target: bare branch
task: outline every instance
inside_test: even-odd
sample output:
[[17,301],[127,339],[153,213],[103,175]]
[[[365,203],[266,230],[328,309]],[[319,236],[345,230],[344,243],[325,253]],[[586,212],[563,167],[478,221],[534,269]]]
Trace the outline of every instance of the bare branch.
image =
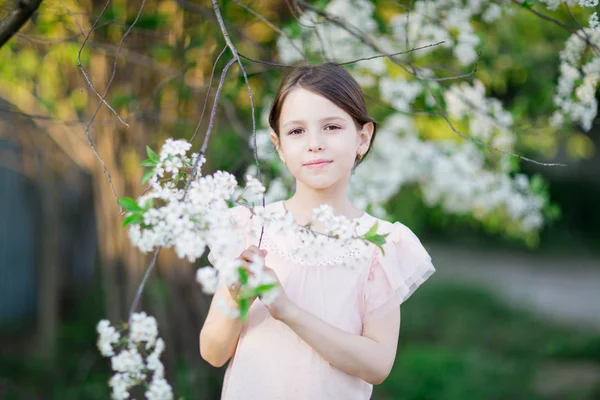
[[214,75],[218,62],[228,47],[226,45],[218,56],[213,65],[213,69],[212,69],[208,87],[209,88],[206,95],[201,115],[194,133],[190,139],[190,143],[192,143],[202,123],[208,100],[212,86]]
[[237,4],[258,18],[268,26],[275,31],[286,38],[293,47],[304,57],[307,65],[309,61],[307,55],[300,49],[296,45],[291,38],[287,34],[272,23],[265,17],[256,12],[249,7],[242,3],[238,0],[232,0]]
[[[228,69],[236,62],[236,58],[232,58],[225,67],[222,72],[220,81],[214,99],[209,124],[202,148],[198,155],[192,168],[192,174],[185,187],[183,195],[179,202],[183,202],[187,196],[191,183],[195,178],[196,172],[197,174],[198,165],[203,155],[208,144],[214,123],[218,101],[225,79]],[[147,268],[143,278],[137,290],[130,309],[129,320],[130,321],[137,307],[146,282],[156,263],[157,258],[161,248],[160,246],[155,252],[154,256],[150,264]]]
[[238,53],[239,56],[248,60],[256,63],[275,67],[289,68],[293,68],[296,66],[294,65],[282,64],[276,63],[260,60],[254,59],[241,53]]
[[577,36],[589,46],[595,49],[596,53],[600,52],[600,49],[585,36],[581,35],[580,31],[574,29],[569,26],[558,20],[533,9],[532,7],[523,7],[523,4],[517,0],[511,0],[512,2],[520,7],[524,8],[538,17],[542,19],[552,23],[560,27]]
[[[544,166],[565,166],[564,164],[546,163],[540,162],[506,151],[502,150],[483,142],[478,139],[465,135],[456,129],[443,109],[441,104],[429,86],[426,81],[432,79],[425,79],[419,76],[415,66],[411,64],[406,64],[410,67],[410,71],[396,60],[390,57],[386,57],[393,63],[415,77],[421,84],[435,102],[440,114],[455,134],[464,139],[469,140],[476,144],[499,152],[503,154],[518,158],[532,163]],[[301,0],[297,0],[298,4],[317,13],[345,30],[375,50],[383,53],[377,44],[370,38],[354,27],[350,27],[334,18],[325,12]]]
[[16,8],[5,18],[0,23],[0,47],[2,47],[10,38],[16,34],[27,21],[31,18],[33,14],[38,8],[42,0],[21,0],[15,2]]
[[[94,120],[102,105],[105,104],[110,108],[105,100],[114,79],[120,51],[127,36],[140,17],[146,3],[146,0],[142,0],[142,2],[135,19],[120,40],[113,65],[113,70],[111,76],[103,94],[101,97],[101,101],[97,106],[92,116],[85,129],[85,133],[89,143],[95,155],[102,164],[103,170],[107,177],[112,191],[117,203],[119,199],[112,182],[111,176],[102,158],[95,148],[90,133],[90,127]],[[84,42],[80,48],[78,55],[78,65],[84,75],[86,75],[80,60],[81,52],[92,31],[106,9],[110,1],[108,0],[102,12],[88,33]],[[125,126],[129,127],[129,125],[123,121],[119,115],[115,112],[115,114],[118,118]],[[86,79],[96,94],[99,94],[86,76]]]
[[[105,100],[109,90],[116,75],[116,70],[120,53],[125,40],[128,35],[139,19],[143,11],[144,7],[146,3],[146,0],[142,0],[142,2],[135,19],[123,35],[120,41],[115,55],[115,59],[113,63],[113,70],[110,77],[108,84],[106,86],[105,91],[101,98],[102,102],[106,103]],[[86,133],[89,138],[89,127],[93,122],[100,108],[102,103],[99,103],[88,124],[86,128]],[[128,126],[123,120],[123,122],[127,127]]]
[[128,126],[121,118],[118,114],[103,98],[98,92],[93,85],[88,75],[85,71],[82,64],[81,59],[81,54],[83,50],[98,22],[102,16],[105,12],[109,5],[111,0],[107,0],[101,12],[90,29],[85,38],[78,52],[78,61],[77,65],[83,74],[86,81],[95,94],[97,95],[110,111],[112,111],[122,123],[126,126]]
[[[212,2],[214,11],[223,35],[228,46],[232,52],[235,60],[236,60],[244,77],[248,92],[251,106],[253,145],[255,162],[257,167],[258,180],[264,185],[260,168],[257,149],[256,130],[256,121],[254,99],[247,75],[237,51],[231,40],[227,31],[216,0],[211,0]],[[260,249],[264,232],[264,224],[262,224],[258,246]],[[263,209],[266,205],[264,195],[262,198],[262,203]],[[204,151],[207,145],[207,141],[205,137],[205,142],[202,150]]]
[[446,41],[441,41],[436,43],[413,48],[409,50],[394,53],[384,54],[379,54],[372,56],[358,59],[341,63],[337,63],[337,65],[342,66],[357,63],[357,62],[370,60],[384,57],[388,58],[393,57],[399,55],[409,54],[416,51],[425,49],[438,46],[444,44]]
[[137,308],[146,283],[156,263],[159,254],[163,246],[157,248],[150,264],[147,268],[143,278],[139,285],[131,305],[128,320],[129,326],[131,326],[132,318]]
[[[416,51],[437,46],[438,46],[446,42],[442,41],[437,43],[414,48],[410,50],[387,54],[380,54],[368,57],[353,60],[345,62],[337,63],[337,65],[341,66],[348,65],[377,58],[390,57],[407,54]],[[262,64],[275,67],[288,68],[294,68],[297,66],[293,64],[283,64],[266,61],[262,60],[258,60],[245,55],[241,53],[238,53],[239,56],[255,63]],[[472,73],[461,75],[457,77],[441,78],[429,78],[429,80],[447,80],[460,78],[468,76],[474,72],[470,72]]]

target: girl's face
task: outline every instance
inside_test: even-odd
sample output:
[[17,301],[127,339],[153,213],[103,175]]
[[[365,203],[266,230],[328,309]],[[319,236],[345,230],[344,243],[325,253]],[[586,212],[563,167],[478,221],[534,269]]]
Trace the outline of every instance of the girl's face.
[[275,133],[271,132],[271,138],[277,149],[280,157],[285,163],[293,176],[303,184],[314,189],[324,189],[349,179],[357,154],[363,154],[368,150],[370,141],[374,128],[372,123],[365,124],[362,128],[358,128],[351,116],[342,109],[324,97],[311,91],[301,88],[295,88],[287,96],[282,106],[279,122],[279,138]]

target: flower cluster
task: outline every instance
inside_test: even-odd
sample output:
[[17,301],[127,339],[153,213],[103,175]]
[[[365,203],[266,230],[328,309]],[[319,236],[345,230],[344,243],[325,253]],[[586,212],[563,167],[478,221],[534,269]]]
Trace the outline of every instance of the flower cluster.
[[585,28],[572,35],[567,41],[563,50],[560,54],[561,63],[558,84],[554,98],[554,103],[558,107],[551,119],[551,123],[557,127],[561,126],[566,118],[575,123],[579,123],[585,131],[589,131],[597,114],[598,104],[596,98],[596,93],[600,77],[600,55],[598,51],[590,48],[584,39],[588,38],[593,46],[600,47],[600,32],[597,28],[597,16],[595,21],[591,20],[590,24],[596,27]]
[[[542,208],[545,199],[530,190],[528,179],[525,175],[519,175],[513,179],[501,170],[506,170],[508,160],[505,156],[499,173],[485,168],[485,160],[481,151],[470,142],[459,143],[447,140],[423,141],[415,134],[416,130],[408,117],[396,115],[387,119],[378,132],[379,140],[374,143],[372,157],[365,160],[351,181],[351,193],[363,203],[381,206],[385,200],[397,193],[404,184],[420,183],[425,203],[431,206],[440,204],[448,213],[457,214],[471,213],[476,219],[484,219],[494,212],[502,212],[511,223],[519,225],[524,232],[537,231],[543,224]],[[368,183],[370,190],[366,193],[359,188]],[[376,173],[385,169],[392,170],[393,174]]]
[[[314,209],[310,226],[300,226],[296,225],[295,233],[300,239],[300,245],[293,249],[293,255],[308,261],[317,262],[323,255],[323,249],[327,248],[327,251],[331,254],[341,254],[347,252],[348,248],[355,246],[359,246],[365,249],[373,242],[368,237],[363,241],[356,241],[357,237],[358,219],[350,220],[342,216],[335,216],[331,207],[327,205],[323,205],[318,208]],[[348,261],[345,265],[350,268],[355,268],[368,262],[371,254],[367,251],[359,251],[355,253],[359,256]]]
[[127,327],[120,333],[106,320],[100,321],[96,327],[99,335],[97,345],[102,355],[106,357],[111,357],[111,367],[115,374],[111,377],[109,384],[112,389],[112,398],[116,400],[129,399],[130,391],[136,386],[141,385],[146,389],[145,396],[147,400],[173,400],[173,390],[164,377],[164,367],[160,360],[160,356],[164,350],[165,346],[164,341],[158,337],[158,330],[155,318],[142,312],[133,314],[131,320],[131,325]]
[[[187,156],[190,146],[186,141],[168,139],[158,155],[148,148],[148,159],[141,164],[150,168],[147,178],[149,182],[149,190],[137,199],[120,199],[120,204],[128,211],[124,225],[130,225],[129,236],[133,244],[145,253],[159,247],[173,248],[179,257],[194,262],[210,247],[213,265],[197,269],[196,278],[206,293],[213,294],[220,282],[229,286],[237,283],[241,288],[239,311],[242,318],[248,310],[244,298],[260,296],[263,302],[273,301],[278,293],[273,276],[263,273],[264,267],[260,258],[253,262],[245,269],[241,261],[227,256],[240,247],[241,235],[235,235],[235,222],[230,219],[229,209],[231,205],[240,205],[248,208],[254,216],[254,224],[247,229],[258,229],[259,225],[272,228],[281,234],[297,234],[303,244],[298,248],[298,252],[315,256],[315,249],[320,248],[326,244],[343,248],[353,241],[364,244],[371,243],[382,245],[382,238],[375,230],[366,235],[360,235],[355,232],[356,225],[344,218],[334,216],[330,208],[324,207],[316,211],[314,219],[328,228],[325,234],[314,232],[311,225],[299,227],[291,214],[266,213],[262,204],[266,189],[253,175],[247,175],[245,187],[240,187],[233,175],[223,171],[218,171],[211,175],[201,175],[201,169],[204,159],[198,160],[197,155]],[[131,335],[138,341],[145,340],[141,334],[132,328]],[[193,174],[196,159],[199,164]]]
[[473,85],[466,82],[453,85],[444,92],[444,98],[448,115],[455,120],[467,120],[469,127],[469,132],[475,137],[492,146],[509,152],[513,148],[515,141],[515,136],[511,130],[513,123],[512,117],[510,113],[503,109],[502,103],[498,100],[493,98],[487,98],[485,95],[485,87],[482,82],[478,80],[474,80]]
[[[507,156],[497,152],[485,151],[468,141],[461,142],[448,139],[422,140],[428,133],[417,124],[418,114],[410,115],[417,110],[438,108],[432,95],[436,95],[446,114],[463,134],[500,150],[512,152],[516,143],[512,117],[499,100],[487,96],[484,84],[478,80],[443,86],[434,80],[423,82],[411,75],[398,73],[397,68],[380,58],[355,64],[350,72],[361,84],[378,91],[378,96],[396,110],[384,118],[369,156],[354,173],[350,182],[350,197],[359,208],[368,208],[379,217],[387,217],[382,206],[406,184],[419,184],[425,203],[430,206],[441,206],[447,213],[469,215],[485,224],[500,216],[506,233],[529,238],[543,227],[547,199],[525,175],[513,173],[514,165]],[[443,48],[451,50],[461,65],[471,65],[476,61],[479,39],[475,33],[473,21],[491,23],[511,12],[508,2],[445,0],[415,2],[408,19],[406,13],[399,13],[388,20],[388,26],[381,30],[375,22],[372,5],[364,0],[345,1],[331,0],[324,10],[339,20],[364,26],[383,50],[390,53],[404,50],[408,38],[409,47],[420,47],[444,41]],[[326,47],[336,59],[359,58],[372,51],[358,39],[339,27],[313,23],[309,29],[300,23],[300,33],[295,36],[308,52],[322,52],[321,42],[315,40],[318,29],[331,29],[336,34],[328,37]],[[284,167],[283,173],[270,179],[266,197],[275,200],[284,198],[291,189],[291,178]],[[280,37],[278,44],[280,60],[287,63],[301,60],[298,52],[290,49],[288,40]],[[579,90],[577,97],[588,101],[576,103],[581,112],[576,112],[589,118],[592,114],[583,112],[594,107],[591,86]],[[416,62],[440,50],[438,46],[412,52],[411,56]],[[434,71],[419,67],[416,71],[420,79],[435,78]],[[259,154],[266,162],[277,163],[277,158],[265,148]],[[268,131],[258,130],[257,142],[268,144]],[[306,13],[304,22],[318,19],[317,15]],[[576,89],[563,83],[567,93]],[[573,115],[572,101],[568,112]],[[588,78],[588,86],[596,81]]]

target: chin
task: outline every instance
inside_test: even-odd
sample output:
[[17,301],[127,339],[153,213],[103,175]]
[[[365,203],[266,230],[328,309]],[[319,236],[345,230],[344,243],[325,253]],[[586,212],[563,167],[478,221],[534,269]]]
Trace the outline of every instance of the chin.
[[319,178],[312,177],[308,179],[303,179],[302,182],[305,186],[309,187],[315,190],[323,190],[334,186],[341,181],[338,179],[334,179],[325,177]]

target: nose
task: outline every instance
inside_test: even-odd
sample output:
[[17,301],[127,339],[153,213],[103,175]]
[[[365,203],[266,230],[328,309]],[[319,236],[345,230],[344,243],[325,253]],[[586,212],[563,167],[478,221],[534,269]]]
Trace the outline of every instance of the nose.
[[310,152],[321,151],[323,150],[322,138],[318,131],[314,131],[308,135],[309,137],[308,148]]

